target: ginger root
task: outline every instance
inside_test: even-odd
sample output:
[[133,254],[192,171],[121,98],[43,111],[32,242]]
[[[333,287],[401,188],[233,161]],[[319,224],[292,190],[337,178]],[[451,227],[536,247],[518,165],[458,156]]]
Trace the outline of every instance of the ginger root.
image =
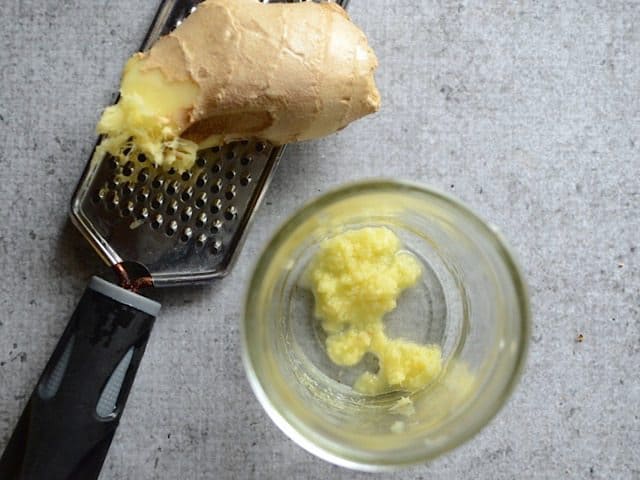
[[150,158],[158,165],[187,169],[193,165],[197,150],[240,139],[259,138],[276,145],[322,137],[341,129],[351,122],[379,109],[380,98],[373,76],[377,60],[362,31],[355,26],[341,7],[332,3],[261,3],[256,0],[206,0],[173,32],[161,38],[147,52],[134,54],[125,65],[118,103],[105,110],[96,130],[104,136],[98,149],[122,160],[132,148]]

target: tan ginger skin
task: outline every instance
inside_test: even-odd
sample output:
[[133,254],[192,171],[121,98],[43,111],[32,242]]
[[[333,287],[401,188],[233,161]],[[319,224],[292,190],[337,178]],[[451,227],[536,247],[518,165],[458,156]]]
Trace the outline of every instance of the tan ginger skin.
[[158,40],[149,51],[136,54],[141,72],[159,71],[168,82],[195,84],[197,95],[185,106],[162,118],[172,124],[172,134],[203,147],[218,143],[253,137],[262,139],[276,145],[322,137],[341,129],[353,121],[378,110],[381,101],[373,76],[378,62],[363,32],[351,22],[344,10],[334,3],[261,3],[256,0],[207,0],[174,31]]

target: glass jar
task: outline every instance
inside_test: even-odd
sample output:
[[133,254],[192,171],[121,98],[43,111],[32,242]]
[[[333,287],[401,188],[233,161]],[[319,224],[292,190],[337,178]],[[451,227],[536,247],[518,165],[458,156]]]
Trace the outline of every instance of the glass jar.
[[[381,179],[348,185],[324,195],[301,208],[278,230],[258,260],[247,294],[242,328],[243,360],[251,386],[268,415],[290,438],[313,454],[338,465],[362,470],[377,471],[429,460],[471,438],[498,412],[516,383],[524,363],[530,324],[528,298],[524,281],[510,251],[499,234],[466,207],[449,196],[418,185]],[[314,296],[304,283],[304,272],[321,241],[349,229],[380,225],[395,231],[406,249],[420,260],[424,272],[417,285],[402,293],[396,309],[384,317],[387,335],[422,344],[440,345],[444,366],[439,378],[420,391],[413,393],[398,391],[375,396],[362,395],[352,388],[354,379],[364,371],[375,371],[377,359],[368,354],[356,367],[340,367],[330,361],[324,348],[324,333],[313,313]]]

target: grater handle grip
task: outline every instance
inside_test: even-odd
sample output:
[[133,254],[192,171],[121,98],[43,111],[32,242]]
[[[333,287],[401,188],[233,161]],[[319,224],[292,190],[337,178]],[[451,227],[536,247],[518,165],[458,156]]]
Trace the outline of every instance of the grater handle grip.
[[119,421],[157,314],[160,308],[158,303],[98,278],[94,276],[82,297],[36,386],[0,459],[0,480],[86,480],[97,479]]

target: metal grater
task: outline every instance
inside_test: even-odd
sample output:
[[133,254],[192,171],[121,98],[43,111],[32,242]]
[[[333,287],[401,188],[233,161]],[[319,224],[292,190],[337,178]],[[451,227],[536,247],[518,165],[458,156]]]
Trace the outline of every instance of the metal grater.
[[200,152],[193,169],[184,172],[166,171],[151,164],[142,157],[131,159],[124,167],[112,158],[92,159],[82,178],[72,201],[71,216],[74,223],[105,261],[112,266],[132,260],[144,266],[151,276],[154,286],[165,286],[207,281],[225,275],[230,267],[255,210],[260,202],[283,150],[258,141],[242,141]]

